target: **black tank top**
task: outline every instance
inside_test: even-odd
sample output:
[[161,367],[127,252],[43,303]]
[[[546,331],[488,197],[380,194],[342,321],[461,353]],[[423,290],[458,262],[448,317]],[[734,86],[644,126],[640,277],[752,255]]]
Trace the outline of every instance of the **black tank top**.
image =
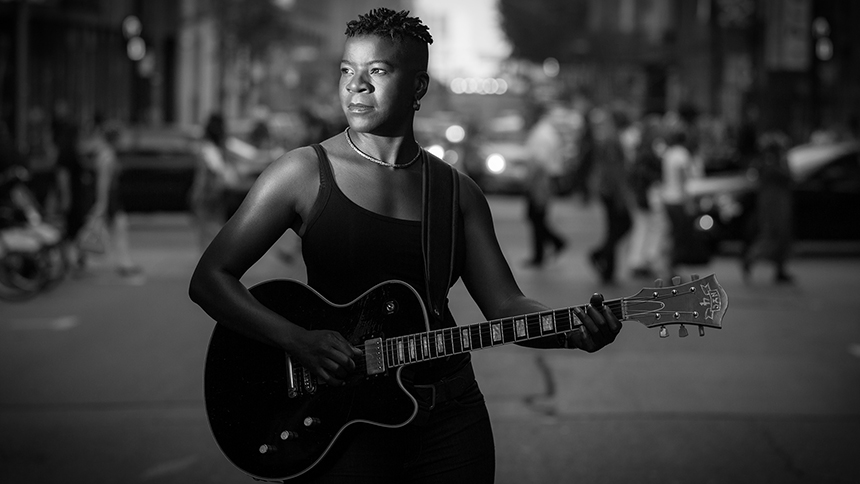
[[[306,267],[308,284],[331,302],[339,304],[349,303],[377,284],[390,280],[398,280],[408,283],[421,295],[425,294],[423,255],[421,245],[421,222],[398,219],[378,214],[362,207],[348,198],[337,186],[327,154],[321,146],[313,145],[319,158],[320,189],[302,233],[302,255]],[[437,361],[415,380],[432,381],[455,371],[469,360],[469,353]],[[445,307],[445,327],[456,326],[450,311]],[[459,279],[460,271],[456,269],[452,282]],[[461,258],[462,250],[456,250],[455,261]],[[456,247],[463,248],[462,234]]]

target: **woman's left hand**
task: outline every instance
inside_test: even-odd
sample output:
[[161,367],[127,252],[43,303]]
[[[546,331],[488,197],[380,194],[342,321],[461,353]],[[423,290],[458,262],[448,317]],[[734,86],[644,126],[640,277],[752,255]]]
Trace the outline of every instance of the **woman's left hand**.
[[573,310],[575,315],[583,324],[578,328],[567,333],[567,347],[581,349],[590,353],[596,352],[614,341],[622,328],[622,324],[615,316],[610,309],[603,305],[602,296],[598,299],[602,302],[597,303],[595,298],[592,298],[592,303],[587,306],[584,311],[576,306]]

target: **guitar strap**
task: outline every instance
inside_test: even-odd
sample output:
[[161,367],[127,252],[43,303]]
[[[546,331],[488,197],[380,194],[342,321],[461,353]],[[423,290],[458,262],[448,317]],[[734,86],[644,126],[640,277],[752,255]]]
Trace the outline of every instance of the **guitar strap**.
[[422,149],[423,163],[422,207],[422,249],[425,267],[425,283],[432,328],[442,328],[448,292],[453,274],[454,262],[454,252],[456,244],[460,213],[459,206],[459,176],[457,171],[445,162]]

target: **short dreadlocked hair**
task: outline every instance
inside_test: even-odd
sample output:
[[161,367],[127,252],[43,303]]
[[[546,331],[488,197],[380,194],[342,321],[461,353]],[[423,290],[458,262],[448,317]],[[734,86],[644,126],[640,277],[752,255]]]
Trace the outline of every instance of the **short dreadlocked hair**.
[[432,44],[433,40],[428,28],[418,17],[409,17],[409,11],[405,10],[397,12],[387,8],[377,8],[364,15],[359,15],[359,19],[351,21],[347,24],[346,37],[352,37],[366,35],[386,36],[396,41],[401,41],[407,38],[413,38],[425,44]]

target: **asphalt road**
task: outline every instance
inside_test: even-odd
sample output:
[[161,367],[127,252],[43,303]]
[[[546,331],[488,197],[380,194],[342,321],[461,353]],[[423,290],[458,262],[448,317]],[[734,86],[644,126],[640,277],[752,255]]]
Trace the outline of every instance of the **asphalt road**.
[[[680,339],[675,328],[666,340],[638,323],[628,323],[616,343],[595,355],[574,351],[539,351],[509,346],[474,353],[475,366],[492,415],[497,441],[497,483],[860,483],[860,296],[860,257],[802,257],[790,264],[798,282],[793,286],[772,286],[768,267],[757,268],[752,285],[742,283],[736,261],[720,257],[706,267],[685,268],[703,275],[714,273],[731,300],[722,329]],[[0,303],[0,483],[251,483],[221,455],[208,429],[202,398],[203,361],[212,323],[187,297],[187,282],[199,254],[186,219],[179,216],[135,216],[132,235],[135,254],[147,273],[141,279],[123,280],[112,272],[106,261],[96,260],[90,272],[26,303]],[[651,282],[623,280],[617,286],[601,287],[584,261],[588,248],[600,238],[599,209],[565,201],[556,207],[552,220],[570,239],[570,249],[540,271],[526,269],[528,235],[520,202],[501,198],[492,200],[500,240],[524,291],[555,307],[584,303],[595,290],[610,298],[633,295]],[[286,263],[272,251],[245,277],[248,284],[274,277],[304,278],[300,262]],[[461,324],[484,320],[459,284],[451,294],[452,308]],[[295,240],[287,236],[280,247],[295,250]]]

